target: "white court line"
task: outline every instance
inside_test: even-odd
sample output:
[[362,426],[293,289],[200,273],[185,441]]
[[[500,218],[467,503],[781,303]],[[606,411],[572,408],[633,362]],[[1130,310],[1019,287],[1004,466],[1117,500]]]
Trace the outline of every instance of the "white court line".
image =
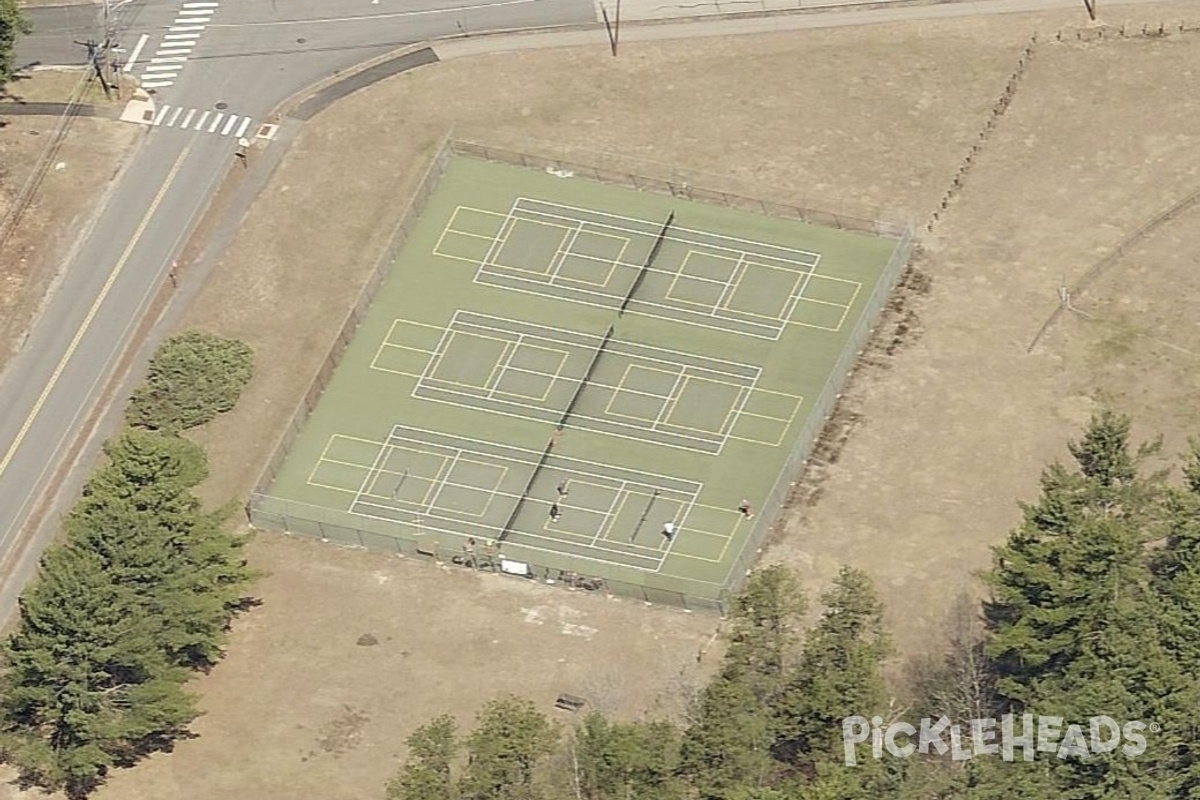
[[[686,374],[686,366],[676,373],[675,380],[669,392],[666,396],[663,404],[650,427],[651,430],[657,430],[659,424],[663,421],[663,417],[667,412],[668,408],[673,408],[672,398],[675,398],[677,403],[676,393],[679,388],[681,383],[684,382]],[[718,430],[717,435],[721,434]]]
[[135,46],[123,68],[123,72],[127,73],[131,71],[140,54],[149,39],[149,34],[142,34],[139,38]]
[[[761,374],[761,367],[711,356],[698,356],[694,353],[653,345],[631,343],[636,345],[639,349],[703,360],[704,362],[748,369],[756,375]],[[588,333],[546,325],[537,325],[539,331],[553,331],[588,340],[597,346],[603,339],[602,335]],[[528,326],[528,322],[510,319],[489,314],[468,311],[471,317],[519,326]],[[492,326],[472,321],[461,323],[462,325],[500,332],[515,333],[515,329]],[[734,377],[744,377],[739,373],[726,371],[709,367],[702,367],[707,372],[730,375]],[[570,338],[555,339],[539,335],[540,340],[570,344]],[[458,309],[446,329],[452,328],[465,311]],[[663,363],[676,364],[680,362],[663,360]],[[653,361],[657,359],[638,356],[644,360]],[[700,369],[697,365],[688,365]]]
[[[707,330],[737,334],[770,341],[777,341],[786,328],[786,324],[770,325],[758,322],[720,316],[713,317],[705,313],[683,308],[678,305],[659,303],[646,300],[636,300],[625,312],[661,319],[665,316],[652,309],[659,309],[679,315],[665,317],[672,321]],[[544,283],[510,275],[497,276],[481,269],[482,281],[478,273],[473,282],[487,286],[497,286],[507,290],[538,297],[563,299],[576,304],[599,309],[612,310],[616,305],[612,294],[572,286],[572,292],[605,298],[608,302],[593,302],[546,292]],[[726,319],[732,324],[726,325],[712,324],[711,319]],[[537,287],[532,289],[511,285],[511,282],[518,282]],[[822,326],[806,325],[816,329],[829,330]],[[498,277],[504,280],[488,280],[487,277]],[[640,310],[638,304],[652,310]],[[788,324],[805,325],[788,320]],[[479,262],[470,260],[475,265]]]
[[579,235],[583,227],[583,223],[579,222],[575,226],[573,230],[568,229],[569,233],[561,239],[547,271],[550,277],[551,284],[558,276],[558,272]]
[[325,459],[328,452],[338,434],[331,434],[326,444],[317,460],[306,481],[307,484],[313,484],[312,480],[320,466]]
[[230,114],[226,124],[221,132],[222,136],[228,135],[238,120],[238,116]]
[[365,492],[368,484],[372,480],[372,476],[378,471],[379,467],[392,448],[392,446],[389,442],[380,443],[380,450],[374,462],[364,478],[362,483],[351,504],[349,509],[353,514],[353,509]]
[[511,207],[501,224],[493,241],[480,266],[494,263],[493,259],[506,242],[508,237],[506,229],[513,220],[513,210]]
[[[389,434],[389,438],[427,446],[442,446],[452,450],[449,446],[437,445],[437,438],[445,438],[446,434],[417,427],[396,423]],[[610,474],[612,468],[611,464],[568,456],[562,456],[560,461],[595,467],[602,471],[592,473],[573,468],[568,470],[581,475],[586,475],[610,481],[620,480]],[[652,488],[662,482],[686,485],[691,490],[697,491],[703,488],[703,483],[689,479],[653,472],[644,469],[624,470],[642,476],[650,476],[659,480],[643,484]],[[501,445],[505,451],[528,454],[528,461],[502,456],[504,460],[519,464],[534,465],[541,461],[543,451],[509,445]],[[455,436],[455,440],[484,446],[480,449],[456,448],[477,454],[498,457],[495,452],[496,442],[476,439],[466,436]],[[378,441],[339,434],[343,438],[378,446]],[[418,433],[427,437],[420,439],[411,438],[395,431]],[[685,490],[670,489],[683,494]]]
[[182,113],[184,109],[180,108],[176,108],[174,112],[171,116],[168,122],[166,123],[168,127],[173,127],[178,119]]
[[163,105],[158,112],[150,124],[156,126],[160,125],[171,107],[168,105]]
[[[702,366],[648,356],[619,352],[613,354],[621,356],[635,363],[629,365],[670,375],[677,375],[680,369],[738,379],[728,380],[697,374],[695,378],[712,383],[738,388],[752,385],[761,374],[761,368],[744,365],[754,370],[754,376],[738,374]],[[474,327],[489,331],[513,334],[539,342],[571,345],[581,349],[585,346],[561,340],[508,331],[502,329],[465,323],[462,328],[454,328],[452,323],[452,336],[459,334],[502,342],[509,342],[513,340],[474,332],[465,328]],[[663,394],[626,388],[623,384],[610,384],[592,380],[588,386],[605,389],[618,390],[630,394],[665,399]],[[476,389],[484,388],[477,385],[431,376],[436,367],[425,381],[436,388],[440,385],[460,386]],[[537,344],[531,346],[551,352],[567,354],[573,351]],[[659,369],[645,364],[659,364],[672,367],[672,369]],[[655,349],[651,346],[638,344],[638,348]],[[439,359],[445,354],[434,352]],[[572,382],[578,382],[578,378],[571,378]],[[422,349],[415,352],[430,352]]]
[[[483,388],[491,384],[492,388],[488,389],[487,399],[493,399],[496,388],[501,382],[513,356],[520,347],[525,334],[518,333],[516,341],[509,340],[505,341],[501,359],[493,367]],[[496,377],[496,369],[500,369],[500,375]]]
[[217,112],[207,132],[212,133],[216,130],[224,116],[225,116],[223,112]]
[[463,451],[461,449],[456,451],[450,463],[448,468],[443,464],[443,471],[439,471],[438,479],[440,479],[437,490],[430,501],[425,504],[424,514],[428,515],[432,509],[437,508],[437,500],[446,487],[449,478],[462,455]]
[[[650,548],[634,544],[635,550],[600,547],[590,548],[599,552],[621,557],[616,561],[606,558],[572,553],[572,558],[598,563],[621,566],[648,571],[656,571],[661,568],[664,559],[651,554],[657,552]],[[462,530],[462,520],[433,513],[421,517],[421,527],[425,531],[456,536],[464,539],[469,536],[480,534]],[[516,531],[527,539],[543,542],[554,542],[558,547],[546,547],[523,542],[518,545],[523,548],[562,555],[562,544],[566,541],[573,541],[564,536],[548,537],[532,531],[521,530]],[[382,521],[392,524],[406,524],[394,516],[385,516],[369,513],[363,510],[348,510],[353,515]],[[352,507],[386,508],[390,510],[401,510],[395,506],[387,506],[377,503],[359,500]],[[695,530],[694,533],[726,538],[725,534],[715,532]],[[364,469],[364,465],[345,462],[347,466]],[[351,491],[338,487],[323,487],[348,493]],[[650,550],[650,553],[642,554],[636,550]],[[486,527],[477,523],[466,523],[473,526]],[[443,527],[437,523],[449,523]],[[574,542],[583,545],[582,540]],[[311,484],[319,487],[323,484]],[[480,487],[470,486],[476,490]],[[647,562],[644,566],[641,562]]]
[[[703,239],[698,242],[688,239],[681,239],[669,235],[665,240],[695,245],[700,244],[711,248],[756,254],[782,262],[796,263],[806,267],[811,266],[806,262],[773,256],[762,248],[811,257],[819,257],[819,253],[758,241],[677,226],[672,226],[673,231],[698,234]],[[618,225],[610,226],[584,217],[584,221],[599,227],[608,227],[652,238],[662,222],[625,216],[522,196],[513,202],[513,211],[523,211],[540,216],[577,222],[581,218],[576,216],[563,216],[539,210],[529,205],[522,205],[523,201],[534,206],[541,206],[629,222],[639,223],[644,226],[651,226],[652,230],[646,230],[641,227],[625,228]],[[756,245],[760,250],[747,250],[711,244],[703,238]]]
[[244,117],[243,121],[236,131],[235,136],[239,139],[243,137],[246,130],[249,126],[252,120],[248,117]]
[[[592,539],[588,546],[595,548],[597,547],[597,542],[601,537],[606,541],[612,541],[605,535],[606,529],[610,526],[614,508],[617,504],[617,500],[621,500],[621,508],[623,509],[626,501],[630,494],[625,491],[629,481],[622,480],[620,485],[615,492],[607,510],[605,510],[599,529]],[[637,547],[636,543],[631,541],[630,543]]]
[[180,129],[187,129],[192,119],[197,112],[197,109],[189,109],[187,115],[180,124]]
[[[712,309],[711,314],[715,315],[721,310],[727,308],[728,300],[732,299],[731,295],[727,300],[727,296],[735,283],[740,287],[741,278],[744,274],[744,267],[746,254],[744,253],[739,255],[738,259],[731,273],[724,283],[724,287]],[[743,271],[741,276],[739,271]]]
[[200,130],[209,116],[212,111],[205,110],[197,122],[195,126],[194,130]]
[[[634,435],[621,433],[606,429],[597,429],[576,424],[571,426],[575,429],[627,440],[644,443],[648,441],[657,446],[710,455],[720,455],[728,437],[717,432],[709,432],[712,438],[702,438],[698,436],[685,437],[681,434],[665,433],[673,438],[704,441],[711,445],[708,449],[650,438],[646,434],[663,433],[649,429],[644,425],[636,425],[609,418],[594,417],[574,412],[572,416],[577,420],[589,420],[599,422],[611,427],[623,428],[642,434]],[[528,420],[542,423],[553,420],[544,414],[522,413],[484,408],[458,400],[452,400],[425,395],[413,395],[416,399],[439,403],[461,409],[465,406],[472,410],[514,419]],[[505,399],[504,404],[510,407],[529,409],[542,412],[551,412],[543,406]],[[439,391],[449,395],[479,400],[477,395],[442,387],[436,387]]]

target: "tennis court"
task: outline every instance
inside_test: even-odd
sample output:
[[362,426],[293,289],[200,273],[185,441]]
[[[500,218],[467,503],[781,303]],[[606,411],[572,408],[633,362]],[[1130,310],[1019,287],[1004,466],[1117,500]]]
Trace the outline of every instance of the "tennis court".
[[464,554],[507,572],[552,578],[564,572],[594,576],[643,597],[717,608],[770,521],[739,508],[774,510],[782,476],[793,467],[801,436],[820,429],[817,399],[838,388],[854,332],[889,288],[881,282],[898,249],[895,239],[836,230],[547,173],[453,156],[328,383],[266,490],[251,502],[255,523],[376,549],[448,559]]

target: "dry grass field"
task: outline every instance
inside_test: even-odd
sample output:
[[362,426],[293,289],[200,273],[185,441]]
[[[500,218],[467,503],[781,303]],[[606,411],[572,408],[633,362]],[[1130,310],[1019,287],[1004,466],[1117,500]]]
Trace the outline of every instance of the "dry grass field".
[[[937,650],[942,616],[1019,515],[1016,500],[1033,495],[1040,465],[1065,453],[1064,443],[1099,400],[1135,414],[1141,430],[1164,433],[1170,451],[1197,429],[1195,398],[1200,328],[1187,300],[1195,295],[1199,211],[1186,212],[1135,246],[1091,285],[1030,353],[1027,345],[1058,303],[1057,289],[1081,277],[1131,231],[1200,187],[1200,99],[1176,90],[1200,61],[1200,34],[1096,42],[1054,41],[1053,31],[1079,17],[1065,12],[624,46],[619,60],[591,50],[542,51],[456,60],[387,81],[336,104],[306,127],[188,316],[185,324],[244,338],[257,350],[259,373],[236,411],[204,432],[215,475],[205,490],[214,503],[244,496],[383,244],[429,153],[447,128],[500,145],[574,155],[603,150],[725,175],[761,188],[760,194],[823,197],[834,203],[905,209],[922,223],[939,210],[939,222],[924,238],[919,271],[879,339],[890,344],[901,321],[906,331],[892,354],[872,351],[844,400],[837,443],[782,525],[765,558],[797,565],[815,592],[843,562],[866,568],[878,581],[902,658]],[[715,619],[263,534],[251,547],[254,563],[271,574],[258,587],[265,605],[238,621],[228,661],[194,684],[207,714],[194,727],[199,736],[112,779],[99,798],[319,797],[352,800],[378,796],[408,733],[431,714],[447,711],[468,719],[486,698],[512,690],[548,707],[562,690],[619,713],[674,713],[713,659],[696,660],[716,625]],[[1009,107],[985,141],[946,211],[938,206],[1035,30],[1043,34]],[[1135,23],[1184,18],[1195,6],[1184,3],[1127,9]]]

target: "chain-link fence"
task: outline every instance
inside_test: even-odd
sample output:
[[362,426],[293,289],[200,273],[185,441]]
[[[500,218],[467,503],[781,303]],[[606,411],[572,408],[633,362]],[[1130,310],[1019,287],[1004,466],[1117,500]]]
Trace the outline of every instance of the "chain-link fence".
[[454,154],[565,174],[612,184],[894,239],[896,245],[820,394],[815,399],[796,442],[733,565],[725,586],[657,573],[640,573],[616,564],[592,563],[588,575],[577,574],[569,558],[520,550],[511,556],[521,561],[530,576],[572,586],[691,609],[724,612],[728,597],[739,589],[807,461],[882,310],[905,268],[914,238],[912,224],[808,208],[804,205],[753,199],[737,193],[702,187],[681,179],[641,175],[614,165],[592,166],[463,141],[447,140],[439,147],[389,245],[369,279],[275,449],[248,503],[247,514],[254,527],[298,534],[349,546],[461,564],[468,568],[501,570],[507,545],[487,543],[485,554],[465,547],[466,537],[414,535],[385,520],[352,515],[346,511],[268,496],[267,492],[300,430],[331,379],[340,359]]
[[691,200],[787,219],[881,236],[900,237],[906,228],[906,223],[887,220],[882,214],[838,202],[817,209],[804,202],[785,202],[748,196],[734,188],[725,188],[721,183],[741,183],[735,179],[687,170],[669,165],[597,151],[588,151],[584,154],[589,163],[581,163],[569,157],[554,157],[535,155],[459,139],[450,144],[455,153],[484,160],[514,165]]
[[257,502],[273,482],[295,439],[331,380],[342,355],[352,340],[400,251],[411,235],[413,228],[438,184],[453,154],[447,138],[440,143],[426,172],[420,180],[406,209],[400,219],[389,243],[369,277],[354,306],[350,311],[304,396],[289,421],[253,491],[247,510],[252,524],[261,528],[255,520],[254,511]]
[[801,479],[808,460],[834,410],[843,388],[855,367],[858,356],[869,340],[874,326],[906,266],[914,241],[914,228],[910,224],[903,231],[866,305],[827,380],[810,409],[803,427],[797,436],[795,447],[781,470],[772,490],[755,520],[755,524],[730,572],[730,581],[726,588],[726,597],[738,589],[751,569],[772,526],[797,481]]

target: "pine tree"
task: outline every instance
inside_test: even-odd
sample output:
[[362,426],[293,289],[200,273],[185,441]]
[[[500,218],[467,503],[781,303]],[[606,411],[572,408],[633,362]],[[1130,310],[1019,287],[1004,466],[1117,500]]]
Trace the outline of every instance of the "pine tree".
[[586,800],[681,800],[684,796],[684,784],[675,776],[679,763],[680,733],[674,726],[666,722],[613,723],[597,711],[586,716],[576,732],[573,762],[577,776],[579,794]]
[[807,603],[795,575],[783,566],[770,566],[753,573],[730,605],[729,644],[718,676],[702,691],[682,745],[681,767],[704,798],[732,798],[736,793],[766,787],[778,770],[769,753],[777,734],[773,706],[778,702],[799,649],[797,632]]
[[778,738],[775,749],[776,758],[814,778],[822,767],[843,763],[842,720],[852,716],[871,717],[886,711],[886,691],[880,671],[881,663],[891,652],[882,622],[883,606],[868,576],[861,570],[843,566],[831,588],[820,598],[826,610],[805,641],[802,655],[779,709]]
[[778,770],[771,757],[771,747],[776,737],[775,722],[771,708],[762,704],[756,695],[752,682],[725,675],[718,675],[702,691],[691,723],[686,731],[682,745],[681,768],[703,800],[730,800],[743,791],[765,787]]
[[0,704],[0,741],[11,760],[26,777],[47,788],[64,788],[73,796],[85,794],[101,782],[110,767],[126,763],[179,734],[195,715],[191,700],[181,688],[186,674],[168,662],[154,638],[154,625],[128,601],[129,595],[109,577],[99,557],[77,547],[56,547],[46,553],[41,578],[21,598],[21,627],[4,645],[5,666]]
[[457,786],[462,800],[535,800],[539,795],[534,778],[540,765],[554,750],[559,738],[559,730],[528,701],[510,697],[489,702],[480,713],[474,730],[466,741],[468,763]]
[[[1084,723],[1095,715],[1107,715],[1118,721],[1150,720],[1179,732],[1196,730],[1190,719],[1196,701],[1194,684],[1172,650],[1161,588],[1167,568],[1155,581],[1145,545],[1175,525],[1174,493],[1162,484],[1161,475],[1139,476],[1138,463],[1149,451],[1142,447],[1137,458],[1129,456],[1128,419],[1107,413],[1096,416],[1082,440],[1070,447],[1080,469],[1075,475],[1056,465],[1043,474],[1043,495],[1037,504],[1027,507],[1023,523],[995,553],[995,567],[985,576],[994,596],[984,607],[990,635],[987,648],[996,672],[997,689],[1009,712],[1063,717],[1069,722]],[[1022,796],[1044,796],[1049,785],[1060,792],[1099,798],[1171,796],[1180,783],[1180,753],[1168,740],[1149,738],[1147,752],[1134,760],[1117,753],[1095,754],[1088,760],[1047,757],[1019,769]],[[996,797],[984,779],[970,797]],[[989,767],[972,767],[978,777],[989,773]]]
[[1042,495],[1036,503],[1024,507],[1024,520],[1003,545],[994,549],[994,568],[983,577],[993,594],[983,607],[991,637],[986,650],[996,666],[1000,698],[1017,706],[1029,701],[1039,676],[1062,672],[1081,652],[1085,642],[1106,626],[1117,602],[1135,606],[1147,600],[1147,575],[1143,550],[1144,543],[1161,537],[1170,526],[1171,515],[1163,509],[1164,490],[1160,475],[1141,478],[1136,467],[1146,448],[1135,458],[1129,453],[1129,418],[1103,411],[1092,420],[1082,439],[1069,445],[1079,468],[1074,474],[1059,464],[1050,465],[1042,474]]
[[1083,475],[1106,487],[1132,482],[1136,476],[1134,460],[1128,449],[1131,423],[1130,417],[1105,409],[1093,416],[1081,440],[1068,443],[1069,450],[1077,462]]
[[105,446],[110,463],[98,471],[85,487],[84,496],[69,516],[65,528],[72,542],[99,555],[113,579],[138,597],[146,616],[159,624],[157,638],[175,663],[208,669],[220,656],[228,621],[253,573],[245,567],[242,551],[246,539],[223,530],[218,516],[204,513],[191,490],[208,474],[204,453],[197,445],[175,436],[133,430]]
[[30,23],[24,16],[17,0],[0,0],[0,87],[4,86],[13,76],[15,46],[18,36],[30,33],[32,29]]
[[442,715],[421,727],[408,737],[409,758],[399,775],[389,784],[386,794],[387,800],[454,800],[457,796],[451,774],[452,763],[459,748],[456,723],[450,716]]
[[745,586],[731,602],[729,644],[723,663],[723,673],[744,675],[753,680],[755,692],[762,702],[771,702],[781,691],[785,672],[798,649],[800,623],[808,604],[794,572],[780,565],[772,565],[752,573]]
[[1190,438],[1188,442],[1188,451],[1185,455],[1182,469],[1185,486],[1190,492],[1196,495],[1200,495],[1200,438]]

